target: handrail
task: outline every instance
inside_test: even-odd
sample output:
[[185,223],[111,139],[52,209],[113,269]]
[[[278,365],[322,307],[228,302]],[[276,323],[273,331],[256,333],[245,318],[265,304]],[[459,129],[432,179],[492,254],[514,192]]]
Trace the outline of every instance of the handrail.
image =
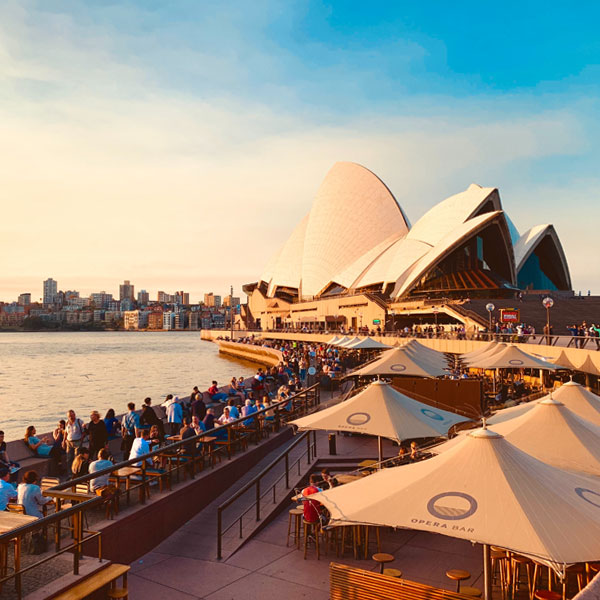
[[[261,409],[248,416],[243,416],[227,424],[219,426],[183,440],[171,443],[168,446],[169,451],[184,448],[192,442],[199,442],[202,438],[238,425],[244,421],[250,420],[260,415],[271,411],[275,411],[275,421],[277,430],[281,425],[282,419],[281,408],[286,405],[295,400],[301,399],[303,395],[310,396],[314,391],[318,404],[319,394],[319,384],[317,383],[295,394],[289,398],[273,403],[267,408]],[[84,483],[103,475],[109,474],[118,469],[129,466],[138,466],[137,462],[142,464],[138,467],[142,469],[142,483],[146,484],[145,473],[148,458],[161,455],[165,450],[164,446],[141,456],[130,459],[113,464],[111,467],[61,483],[49,489],[56,490],[61,490],[72,487],[77,484]]]
[[[232,496],[218,506],[217,511],[217,559],[222,559],[222,537],[238,520],[240,523],[240,538],[242,530],[242,520],[245,514],[249,512],[256,505],[256,521],[259,521],[261,517],[260,504],[262,498],[265,493],[261,495],[260,482],[265,476],[283,460],[285,461],[285,471],[275,482],[272,487],[274,499],[275,497],[275,487],[284,476],[286,483],[286,489],[290,489],[289,480],[290,467],[289,460],[289,456],[292,450],[305,440],[307,441],[307,450],[291,465],[292,467],[302,459],[306,455],[308,465],[316,456],[316,431],[307,431],[302,434],[282,453],[276,458],[259,473]],[[227,528],[223,529],[223,512],[237,500],[254,487],[256,491],[256,500],[237,518],[230,524]],[[310,437],[312,433],[313,440],[311,445]]]

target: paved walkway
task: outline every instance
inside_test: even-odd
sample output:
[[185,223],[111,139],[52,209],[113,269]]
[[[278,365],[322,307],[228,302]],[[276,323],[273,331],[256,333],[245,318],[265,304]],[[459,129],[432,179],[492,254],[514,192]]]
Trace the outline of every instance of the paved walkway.
[[[232,495],[233,489],[229,491],[133,565],[130,579],[131,597],[147,600],[175,600],[189,598],[212,600],[238,600],[249,599],[272,600],[309,598],[316,600],[329,598],[328,569],[329,561],[334,560],[372,570],[377,567],[369,560],[356,560],[349,555],[339,558],[324,556],[317,562],[313,548],[305,562],[302,552],[286,545],[288,515],[285,509],[266,527],[234,554],[222,561],[216,560],[216,506]],[[382,551],[391,553],[397,558],[393,566],[402,570],[406,578],[451,589],[452,585],[445,576],[445,570],[452,568],[466,569],[474,575],[468,584],[481,587],[482,564],[480,547],[466,542],[437,535],[406,530],[386,530],[382,536]],[[337,436],[337,453],[339,457],[375,458],[378,451],[374,438]],[[318,455],[328,458],[325,434],[320,434],[318,442]],[[388,457],[397,453],[397,447],[385,441],[384,452]]]

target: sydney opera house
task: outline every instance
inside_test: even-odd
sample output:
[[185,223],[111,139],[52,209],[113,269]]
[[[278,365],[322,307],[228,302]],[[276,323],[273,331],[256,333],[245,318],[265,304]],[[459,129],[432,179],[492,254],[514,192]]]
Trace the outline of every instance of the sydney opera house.
[[258,281],[243,287],[249,298],[247,319],[261,327],[330,325],[352,327],[384,325],[390,312],[422,308],[433,303],[451,304],[465,298],[504,298],[513,296],[520,290],[571,290],[571,282],[567,262],[557,233],[551,224],[538,225],[520,234],[503,208],[498,190],[474,184],[434,206],[413,225],[389,189],[375,174],[358,164],[342,162],[333,166],[319,187],[310,211],[295,228],[287,241],[268,263]]

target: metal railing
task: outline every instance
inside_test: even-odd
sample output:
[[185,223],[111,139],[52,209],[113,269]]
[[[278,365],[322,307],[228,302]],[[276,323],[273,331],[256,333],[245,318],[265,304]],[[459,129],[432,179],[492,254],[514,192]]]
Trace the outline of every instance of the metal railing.
[[[193,480],[197,461],[204,461],[205,455],[200,451],[194,451],[192,455],[183,457],[189,449],[205,437],[217,436],[226,431],[227,439],[235,438],[236,434],[229,433],[244,427],[244,422],[253,421],[245,429],[243,435],[255,434],[255,441],[258,445],[262,425],[268,421],[274,431],[278,432],[288,421],[306,414],[320,404],[320,389],[318,383],[286,399],[274,403],[253,413],[184,440],[169,443],[142,456],[122,461],[102,470],[60,483],[46,490],[55,492],[66,491],[75,492],[80,484],[88,486],[92,480],[127,467],[135,467],[140,470],[135,483],[127,488],[126,492],[118,488],[118,497],[125,494],[129,505],[131,492],[138,491],[139,504],[144,504],[150,493],[150,484],[167,479],[167,489],[171,489],[173,473],[179,478],[180,470],[184,468]],[[101,558],[101,533],[82,528],[86,512],[96,508],[105,501],[101,497],[93,498],[81,496],[82,501],[72,506],[0,535],[0,545],[8,546],[12,540],[17,540],[30,533],[40,531],[46,540],[48,528],[53,528],[55,532],[55,549],[50,555],[23,568],[13,568],[11,574],[0,578],[0,585],[14,578],[19,600],[21,599],[21,578],[23,574],[66,552],[73,551],[73,573],[78,575],[82,544],[98,537],[98,554]],[[73,543],[62,548],[61,531],[72,531]],[[155,457],[160,461],[166,461],[168,468],[159,470],[147,462]],[[209,463],[214,467],[214,456],[224,448],[220,447],[208,455]],[[71,524],[61,525],[64,519],[72,520]]]
[[[86,511],[97,506],[102,503],[102,497],[89,499],[65,509],[9,531],[0,535],[0,545],[7,549],[13,541],[15,545],[15,563],[12,573],[0,578],[0,588],[11,579],[15,580],[16,595],[19,600],[23,597],[22,588],[22,574],[37,568],[55,558],[67,552],[73,552],[73,573],[78,576],[80,560],[82,555],[82,545],[94,539],[98,539],[98,559],[102,563],[102,553],[101,532],[92,531],[84,528],[84,515]],[[48,531],[52,526],[55,531],[55,551],[33,563],[21,568],[17,568],[17,558],[21,553],[21,545],[23,540],[27,535],[36,536],[46,544],[48,536]],[[71,532],[73,542],[61,548],[61,530]],[[72,523],[61,528],[61,522],[66,519]]]
[[[316,438],[316,431],[307,431],[299,436],[287,449],[230,498],[218,506],[217,511],[217,558],[222,559],[223,535],[237,524],[239,525],[239,538],[243,540],[243,519],[250,512],[255,510],[255,521],[261,521],[261,504],[264,498],[273,495],[273,504],[277,504],[276,495],[277,486],[285,479],[285,490],[290,490],[290,473],[296,466],[299,477],[301,474],[300,463],[305,456],[308,465],[317,457]],[[223,527],[223,512],[254,487],[255,491],[255,500],[227,526]],[[261,490],[261,481],[278,465],[284,461],[284,472],[265,490]],[[290,464],[290,452],[306,440],[306,450]]]

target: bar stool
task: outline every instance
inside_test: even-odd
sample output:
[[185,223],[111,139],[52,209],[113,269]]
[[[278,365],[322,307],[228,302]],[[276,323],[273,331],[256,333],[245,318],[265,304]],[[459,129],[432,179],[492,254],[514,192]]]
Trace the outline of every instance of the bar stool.
[[374,528],[375,534],[375,539],[377,547],[377,552],[379,553],[381,552],[380,531],[378,526],[366,525],[364,527],[364,558],[367,559],[368,557],[369,535],[370,530]]
[[128,588],[118,588],[114,587],[108,591],[108,597],[112,600],[128,600]]
[[533,561],[527,557],[516,555],[511,556],[511,597],[514,598],[520,582],[521,572],[521,566],[524,566],[526,571],[529,596],[532,599],[535,589],[535,581],[537,578],[538,569],[534,565]]
[[303,514],[303,509],[294,508],[289,510],[288,529],[287,534],[286,547],[289,546],[289,541],[291,532],[292,524],[292,520],[294,523],[294,541],[295,545],[299,548],[299,542],[301,534],[301,522]]
[[575,564],[567,567],[566,572],[566,579],[568,579],[570,575],[575,575],[577,579],[578,589],[579,593],[585,587],[586,583],[586,566],[583,564]]
[[311,522],[303,519],[304,548],[304,559],[306,559],[307,555],[309,538],[312,532],[314,536],[316,548],[317,559],[319,560],[320,556],[319,539],[321,526],[319,521]]
[[562,596],[560,593],[549,590],[535,590],[534,595],[535,600],[562,600]]
[[403,572],[398,569],[392,568],[386,568],[382,570],[384,575],[396,578],[400,578],[402,577],[402,573]]
[[384,570],[384,565],[388,563],[393,562],[395,559],[393,555],[385,553],[377,553],[372,556],[372,558],[375,562],[379,564],[380,568],[380,574],[383,574]]
[[477,598],[481,597],[482,593],[483,592],[479,589],[474,587],[467,586],[463,586],[460,591],[461,594],[464,595]]
[[457,593],[460,593],[460,582],[469,579],[471,576],[470,572],[465,570],[455,569],[451,569],[445,572],[448,578],[457,582]]

